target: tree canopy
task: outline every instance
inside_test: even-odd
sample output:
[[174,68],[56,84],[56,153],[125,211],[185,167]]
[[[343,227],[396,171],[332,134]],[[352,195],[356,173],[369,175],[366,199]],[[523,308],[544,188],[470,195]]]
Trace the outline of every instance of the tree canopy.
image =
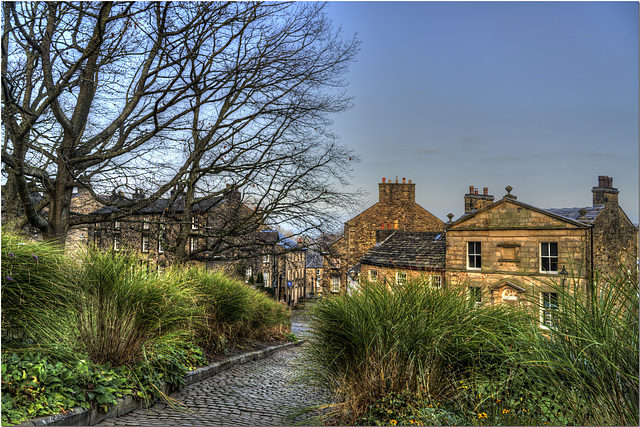
[[[116,219],[145,207],[174,189],[184,195],[186,215],[195,203],[224,194],[230,186],[241,191],[244,203],[253,208],[262,223],[289,224],[299,230],[319,229],[336,220],[335,207],[349,207],[355,196],[344,191],[355,156],[331,131],[331,115],[347,110],[352,102],[346,93],[345,75],[359,48],[355,38],[345,40],[324,13],[320,3],[192,2],[3,2],[2,55],[2,168],[7,216],[17,228],[29,223],[49,238],[63,239],[70,227]],[[107,195],[144,189],[145,198],[118,199],[118,208],[107,213],[78,215],[70,211],[73,188],[84,188],[104,204],[116,203]],[[188,223],[181,238],[186,239]]]

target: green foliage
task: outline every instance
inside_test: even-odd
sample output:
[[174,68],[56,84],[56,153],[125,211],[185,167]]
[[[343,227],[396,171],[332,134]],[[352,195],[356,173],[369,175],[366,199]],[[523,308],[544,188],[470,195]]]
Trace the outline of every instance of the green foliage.
[[86,360],[81,360],[71,364],[60,362],[50,362],[47,357],[38,353],[10,354],[2,354],[2,424],[17,423],[36,417],[65,411],[77,406],[85,408],[96,406],[106,411],[109,406],[115,404],[118,397],[131,395],[149,402],[161,395],[160,386],[162,382],[169,384],[171,390],[179,390],[184,384],[184,377],[189,371],[208,363],[201,350],[189,343],[176,341],[151,344],[145,359],[132,366],[111,367],[110,363],[98,365]]
[[198,343],[204,347],[216,352],[224,352],[227,346],[238,344],[247,339],[253,339],[265,337],[275,329],[287,328],[290,323],[290,316],[285,307],[277,303],[261,292],[239,281],[229,278],[221,272],[212,271],[197,267],[192,267],[188,269],[174,272],[176,279],[190,287],[199,307],[204,307],[204,321],[197,327]]
[[288,310],[263,293],[220,274],[200,269],[173,269],[161,275],[149,271],[143,259],[121,252],[88,250],[78,263],[64,256],[58,247],[41,243],[22,244],[19,238],[2,233],[2,423],[17,423],[29,418],[64,411],[74,406],[88,407],[92,405],[105,409],[124,394],[132,394],[138,398],[150,401],[162,395],[160,386],[163,382],[176,391],[183,386],[185,373],[208,362],[196,342],[213,343],[216,350],[223,351],[228,343],[235,343],[289,330],[290,318]]
[[264,285],[264,276],[261,270],[260,272],[259,270],[255,283],[260,285]]
[[519,312],[503,307],[475,309],[472,303],[457,291],[434,289],[421,281],[415,279],[402,287],[377,283],[362,283],[357,291],[337,297],[322,299],[311,311],[311,329],[313,333],[308,350],[309,357],[314,362],[309,375],[317,382],[336,391],[344,403],[340,409],[344,416],[352,420],[359,417],[373,402],[391,393],[397,393],[406,389],[415,392],[424,389],[426,393],[436,399],[444,399],[456,395],[456,383],[481,366],[489,366],[500,360],[497,349],[513,344],[518,326],[526,319]]
[[132,364],[141,360],[145,343],[158,340],[168,336],[188,336],[199,314],[199,310],[188,286],[167,276],[150,272],[137,256],[122,252],[89,250],[84,257],[81,269],[76,278],[83,297],[77,309],[81,339],[91,359],[98,363],[110,362],[115,365]]
[[298,342],[298,339],[296,335],[292,333],[285,333],[285,335],[284,336],[287,341],[295,343]]
[[133,391],[133,385],[126,375],[125,368],[111,368],[110,363],[100,366],[84,360],[71,364],[60,362],[49,362],[46,356],[38,353],[10,354],[2,354],[2,423],[18,423],[27,419],[67,410],[75,406],[87,408],[93,404],[105,409],[111,404],[115,403],[115,399]]
[[[559,308],[553,328],[548,330],[533,328],[528,331],[525,363],[546,368],[541,376],[552,390],[557,404],[568,408],[574,416],[572,423],[586,425],[639,425],[639,375],[640,363],[638,278],[637,271],[620,270],[617,274],[603,278],[596,273],[590,289],[581,289],[572,280],[566,288],[552,283],[548,284],[558,295]],[[540,301],[532,301],[538,311]]]
[[332,390],[339,404],[328,420],[331,424],[391,425],[638,425],[639,378],[638,281],[636,272],[621,272],[617,277],[604,280],[596,275],[592,284],[593,292],[578,288],[572,283],[565,289],[552,283],[547,284],[558,294],[559,307],[553,328],[541,328],[539,324],[540,301],[533,297],[525,310],[496,306],[474,309],[458,291],[435,291],[416,281],[399,288],[365,283],[353,294],[322,299],[312,311],[312,332],[308,378]]
[[56,355],[64,359],[73,358],[76,352],[65,344],[69,342],[67,336],[72,333],[70,321],[72,313],[78,302],[78,293],[70,282],[70,272],[74,265],[73,260],[68,259],[57,245],[40,242],[22,242],[23,238],[2,232],[1,261],[2,286],[1,290],[2,308],[2,333],[4,350],[31,348],[52,356]]

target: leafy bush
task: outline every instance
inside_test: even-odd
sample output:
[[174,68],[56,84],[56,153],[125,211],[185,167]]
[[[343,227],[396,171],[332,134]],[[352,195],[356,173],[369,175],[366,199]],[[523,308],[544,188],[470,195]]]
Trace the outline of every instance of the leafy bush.
[[134,387],[123,368],[112,369],[109,364],[99,366],[83,360],[70,364],[59,362],[49,362],[46,356],[38,353],[8,354],[2,353],[2,424],[11,423],[18,423],[27,419],[67,410],[75,406],[88,408],[92,403],[106,409],[108,405],[115,403],[117,397],[132,393]]
[[2,233],[1,262],[2,286],[1,290],[2,308],[2,334],[4,350],[34,348],[40,352],[45,352],[51,356],[56,355],[63,359],[75,357],[75,351],[67,345],[72,334],[71,326],[72,312],[77,305],[79,295],[70,282],[70,272],[74,265],[73,261],[65,257],[63,251],[56,245],[39,242],[31,242],[23,243],[21,238],[7,233]]
[[82,268],[76,277],[78,285],[82,292],[82,297],[77,309],[80,337],[90,358],[98,364],[110,362],[116,365],[133,364],[142,358],[144,345],[149,342],[157,341],[170,336],[189,336],[199,315],[200,311],[188,286],[165,276],[150,272],[137,256],[120,252],[101,252],[97,250],[88,250],[83,260]]

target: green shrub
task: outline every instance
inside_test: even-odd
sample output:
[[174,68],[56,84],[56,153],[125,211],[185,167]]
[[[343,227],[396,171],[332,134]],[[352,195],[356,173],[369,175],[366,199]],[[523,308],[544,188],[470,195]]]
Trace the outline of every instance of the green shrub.
[[110,365],[99,366],[84,360],[80,360],[73,363],[50,362],[47,357],[39,353],[8,354],[2,353],[2,424],[19,422],[35,417],[61,412],[76,406],[87,408],[93,403],[105,410],[111,404],[115,403],[117,397],[132,393],[135,387],[129,378],[124,367],[112,369]]
[[75,267],[74,261],[65,257],[61,248],[53,244],[40,242],[22,242],[23,238],[2,232],[1,258],[2,286],[1,290],[2,308],[2,328],[3,350],[16,350],[33,348],[51,356],[56,355],[62,359],[76,356],[71,345],[73,332],[71,323],[72,313],[77,305],[79,295],[70,282],[70,270]]
[[309,378],[335,392],[337,400],[343,403],[337,407],[342,413],[340,422],[358,420],[372,403],[392,393],[399,393],[405,390],[415,393],[423,393],[433,399],[449,399],[457,394],[457,384],[472,373],[501,361],[501,349],[514,344],[519,324],[526,320],[520,312],[503,307],[474,308],[473,303],[458,291],[433,289],[421,280],[413,280],[403,286],[377,283],[361,283],[359,289],[349,294],[322,299],[310,312],[312,335],[307,353],[311,361]]
[[[531,328],[528,332],[526,363],[531,366],[544,367],[541,377],[552,388],[556,406],[567,407],[573,418],[569,422],[582,425],[639,425],[639,365],[640,355],[638,306],[638,278],[637,271],[620,270],[617,275],[610,275],[605,279],[596,273],[591,287],[594,291],[580,288],[572,281],[565,287],[552,283],[548,283],[558,295],[559,309],[556,314],[554,325],[551,329]],[[539,301],[530,301],[539,313]]]
[[154,272],[149,272],[142,260],[135,255],[112,251],[102,252],[93,249],[86,252],[81,269],[76,277],[78,285],[82,292],[82,299],[77,309],[80,338],[90,358],[98,364],[109,362],[115,365],[133,364],[142,358],[144,344],[168,337],[182,337],[190,335],[199,315],[199,310],[188,286],[166,275],[159,275]]
[[290,316],[285,307],[268,298],[265,294],[237,280],[230,278],[221,272],[208,270],[198,267],[193,267],[176,273],[176,279],[188,284],[197,300],[197,304],[204,309],[204,320],[198,329],[198,343],[204,347],[217,352],[223,352],[228,345],[238,344],[247,339],[264,337],[274,329],[290,325]]

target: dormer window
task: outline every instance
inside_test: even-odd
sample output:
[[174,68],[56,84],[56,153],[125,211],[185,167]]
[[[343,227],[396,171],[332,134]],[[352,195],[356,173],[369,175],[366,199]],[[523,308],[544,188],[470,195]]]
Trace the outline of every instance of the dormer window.
[[121,228],[121,222],[119,221],[115,221],[114,220],[113,227],[116,230],[120,230]]
[[198,228],[197,217],[193,216],[191,219],[191,229],[193,230],[197,230]]
[[146,218],[143,218],[143,230],[149,230],[150,228],[150,222],[148,217],[144,217]]

